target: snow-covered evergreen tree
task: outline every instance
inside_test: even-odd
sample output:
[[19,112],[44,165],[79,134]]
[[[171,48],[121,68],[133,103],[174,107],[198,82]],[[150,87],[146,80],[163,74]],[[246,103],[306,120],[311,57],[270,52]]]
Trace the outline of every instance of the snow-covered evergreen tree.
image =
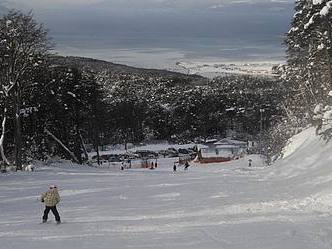
[[331,35],[331,25],[329,12],[323,11],[328,6],[330,2],[325,0],[296,0],[295,12],[290,29],[286,36],[285,41],[287,48],[287,64],[284,68],[282,76],[287,83],[290,94],[286,105],[293,113],[301,118],[305,116],[312,117],[313,107],[322,100],[326,100],[326,93],[331,87]]
[[296,0],[295,5],[295,11],[289,32],[286,34],[285,41],[287,56],[287,63],[280,68],[280,75],[283,81],[287,94],[285,99],[281,105],[284,111],[284,116],[271,132],[270,134],[274,141],[280,141],[281,146],[278,145],[276,150],[280,152],[280,148],[284,145],[288,138],[298,132],[304,127],[308,125],[313,125],[317,126],[317,134],[320,134],[329,128],[331,121],[326,113],[329,113],[332,108],[329,106],[332,104],[330,95],[332,88],[332,38],[331,34],[332,24],[332,1],[328,0]]

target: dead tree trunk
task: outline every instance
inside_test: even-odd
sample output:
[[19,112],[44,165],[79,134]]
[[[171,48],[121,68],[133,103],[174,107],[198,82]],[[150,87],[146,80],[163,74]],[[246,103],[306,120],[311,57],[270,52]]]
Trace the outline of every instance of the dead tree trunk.
[[80,130],[78,130],[78,134],[80,139],[83,151],[85,156],[85,160],[88,161],[89,159],[85,144],[82,136]]
[[46,128],[45,129],[46,134],[47,134],[53,138],[56,142],[60,144],[61,147],[67,151],[74,161],[75,162],[79,164],[80,163],[79,161],[73,152],[68,149],[61,141],[60,139],[59,139],[52,133]]
[[14,102],[15,106],[15,145],[16,143],[15,150],[15,160],[16,170],[22,170],[22,137],[21,118],[20,112],[21,106],[21,95],[19,85],[17,85],[15,100]]
[[332,70],[331,53],[332,35],[332,33],[330,23],[328,19],[326,17],[327,34],[328,38],[327,39],[326,51],[328,72],[329,82],[328,81],[329,85],[327,86],[331,87],[332,85]]
[[101,165],[100,156],[99,150],[99,146],[98,143],[96,147],[97,157],[97,164],[100,165]]
[[6,156],[5,155],[4,148],[5,132],[6,132],[5,127],[7,118],[6,116],[7,110],[5,107],[4,114],[2,122],[2,130],[0,140],[0,153],[5,166],[10,164]]

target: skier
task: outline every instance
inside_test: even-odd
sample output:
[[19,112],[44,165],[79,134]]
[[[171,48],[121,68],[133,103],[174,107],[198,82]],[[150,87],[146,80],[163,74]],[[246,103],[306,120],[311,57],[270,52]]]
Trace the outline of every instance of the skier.
[[190,165],[189,164],[187,160],[185,163],[184,171],[185,170],[187,170],[188,169]]
[[252,159],[249,159],[248,162],[249,162],[248,167],[251,167],[252,165]]
[[55,185],[51,185],[48,191],[42,194],[41,197],[41,202],[43,202],[45,203],[45,207],[44,214],[42,218],[42,222],[45,223],[47,222],[49,210],[50,212],[50,209],[55,217],[56,223],[59,224],[61,223],[61,220],[58,212],[56,206],[60,201],[60,197],[56,186]]
[[173,167],[173,172],[176,172],[177,168],[176,163],[175,161]]

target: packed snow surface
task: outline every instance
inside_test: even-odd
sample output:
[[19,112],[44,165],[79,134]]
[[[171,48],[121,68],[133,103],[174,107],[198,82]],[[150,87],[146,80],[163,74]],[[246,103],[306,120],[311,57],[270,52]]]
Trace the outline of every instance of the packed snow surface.
[[[101,168],[94,168],[58,163],[47,166],[40,166],[33,172],[20,172],[0,175],[0,249],[57,249],[68,248],[91,249],[149,248],[158,249],[174,248],[185,249],[281,249],[332,249],[332,195],[331,144],[327,144],[314,135],[314,129],[309,129],[294,137],[286,149],[286,157],[270,167],[264,167],[259,156],[252,156],[226,163],[206,165],[192,164],[188,171],[184,171],[183,167],[179,167],[177,172],[172,173],[172,164],[177,159],[168,158],[159,160],[159,166],[156,170],[142,169],[135,169],[120,171],[117,165]],[[50,184],[57,184],[62,200],[58,207],[63,223],[57,226],[51,213],[48,224],[40,224],[43,206],[38,200],[40,193],[46,190]],[[248,167],[248,159],[253,159],[252,167]]]

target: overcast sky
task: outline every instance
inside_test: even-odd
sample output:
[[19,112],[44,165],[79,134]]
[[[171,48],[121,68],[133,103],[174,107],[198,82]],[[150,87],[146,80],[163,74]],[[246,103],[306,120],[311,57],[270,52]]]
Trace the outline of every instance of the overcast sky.
[[154,7],[162,7],[181,8],[185,7],[196,8],[202,7],[211,8],[220,7],[231,4],[241,4],[245,3],[249,4],[260,3],[276,3],[274,2],[283,3],[289,3],[294,2],[291,0],[4,0],[10,3],[13,3],[18,5],[25,6],[32,8],[58,7],[79,6],[91,6],[101,4],[105,6],[107,5],[111,7],[118,6],[125,6],[130,8],[137,7],[145,8]]
[[[293,0],[0,0],[0,5],[26,10],[33,10],[35,17],[50,29],[50,33],[57,45],[56,50],[63,54],[70,54],[87,56],[135,65],[151,66],[155,64],[155,60],[167,59],[167,63],[172,63],[176,60],[184,60],[208,58],[224,60],[276,60],[283,58],[282,44],[282,36],[287,32],[293,11]],[[149,59],[153,62],[146,63]]]

